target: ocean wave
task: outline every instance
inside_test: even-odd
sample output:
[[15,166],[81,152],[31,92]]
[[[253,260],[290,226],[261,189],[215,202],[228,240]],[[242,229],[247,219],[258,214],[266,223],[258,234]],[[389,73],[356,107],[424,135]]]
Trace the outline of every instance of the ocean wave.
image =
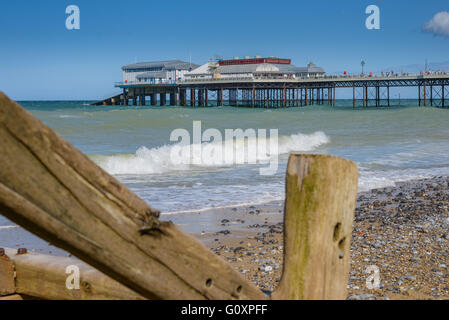
[[19,226],[13,226],[10,225],[6,226],[0,226],[0,230],[9,229],[19,228],[17,227]]
[[[272,138],[262,138],[236,139],[232,144],[229,140],[221,142],[207,142],[200,145],[196,144],[185,145],[175,144],[151,148],[143,146],[138,149],[135,154],[120,154],[107,156],[101,155],[90,155],[93,160],[108,173],[117,175],[130,174],[136,175],[143,174],[157,174],[175,171],[185,171],[195,169],[221,167],[249,163],[262,163],[270,161],[270,158],[294,152],[310,152],[330,142],[329,137],[323,132],[319,131],[311,134],[294,134],[287,136],[279,136],[277,146],[275,147]],[[260,152],[259,145],[266,146],[267,151]],[[229,158],[229,155],[238,155],[241,157],[234,156]]]
[[449,176],[449,167],[447,166],[418,169],[412,168],[405,168],[385,171],[369,170],[365,169],[364,166],[359,164],[359,191],[361,192],[376,189],[395,186],[396,183],[431,178],[437,176]]
[[72,115],[60,114],[62,115],[58,115],[58,117],[62,119],[69,118],[81,118],[80,116]]

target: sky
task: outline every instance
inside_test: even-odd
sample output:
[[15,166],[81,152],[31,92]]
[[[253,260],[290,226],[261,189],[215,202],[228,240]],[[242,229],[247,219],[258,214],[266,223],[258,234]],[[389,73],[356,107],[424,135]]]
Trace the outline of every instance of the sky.
[[[59,0],[21,1],[2,1],[0,12],[0,90],[16,100],[97,100],[117,92],[113,82],[121,81],[121,66],[135,62],[176,59],[202,64],[218,55],[227,58],[258,55],[291,58],[294,65],[304,66],[310,61],[324,68],[328,74],[347,72],[361,73],[360,60],[366,61],[365,72],[384,70],[411,65],[423,65],[426,60],[430,63],[439,63],[449,69],[449,4],[447,0],[408,1],[400,0],[289,1],[285,0],[255,1],[244,0],[210,1],[197,0],[174,1],[130,0],[126,1],[84,0]],[[80,8],[80,30],[66,29],[66,8],[71,4]],[[364,12],[370,4],[380,8],[380,29],[367,30],[365,22],[369,15]]]

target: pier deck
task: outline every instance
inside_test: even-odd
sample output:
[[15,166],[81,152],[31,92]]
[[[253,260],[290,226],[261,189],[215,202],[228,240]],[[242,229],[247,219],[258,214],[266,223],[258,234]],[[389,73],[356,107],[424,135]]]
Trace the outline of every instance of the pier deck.
[[146,96],[149,96],[151,105],[159,105],[163,106],[167,104],[167,95],[169,95],[169,104],[196,107],[230,105],[244,107],[272,108],[302,106],[313,104],[326,104],[335,105],[336,95],[336,88],[353,88],[353,106],[390,106],[390,87],[417,87],[419,106],[449,107],[449,74],[431,74],[427,75],[358,76],[326,76],[314,78],[278,78],[266,77],[195,79],[185,80],[180,82],[160,83],[156,84],[143,82],[129,83],[116,83],[116,87],[123,89],[121,104],[127,106],[131,98],[133,105],[146,105]]

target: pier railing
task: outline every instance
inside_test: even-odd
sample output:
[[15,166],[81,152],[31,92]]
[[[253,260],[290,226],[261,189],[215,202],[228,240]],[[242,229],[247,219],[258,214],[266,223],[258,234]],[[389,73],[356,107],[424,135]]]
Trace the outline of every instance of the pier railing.
[[[24,109],[0,92],[0,139],[2,146],[0,157],[0,213],[31,232],[74,255],[92,267],[80,266],[77,260],[28,254],[25,250],[15,251],[0,249],[0,295],[0,299],[12,299],[30,295],[39,298],[96,299],[123,298],[132,299],[265,299],[345,299],[347,282],[349,275],[350,243],[357,191],[357,166],[351,161],[330,156],[291,154],[287,168],[284,219],[284,259],[283,272],[279,287],[269,296],[247,280],[230,265],[176,225],[159,219],[159,211],[150,206]],[[81,286],[79,294],[68,293],[66,268],[73,264],[80,267]]]
[[449,74],[442,73],[440,74],[405,74],[383,75],[379,74],[373,75],[327,75],[316,77],[283,78],[275,77],[233,77],[211,78],[205,78],[185,79],[177,83],[181,85],[185,84],[204,83],[223,83],[227,82],[231,83],[244,82],[278,82],[295,83],[324,82],[347,81],[384,80],[408,80],[431,79],[449,79]]
[[115,85],[116,87],[125,86],[130,85],[128,86],[137,85],[175,85],[179,82],[175,80],[170,80],[160,79],[162,80],[156,79],[158,80],[140,81],[130,81],[116,82]]

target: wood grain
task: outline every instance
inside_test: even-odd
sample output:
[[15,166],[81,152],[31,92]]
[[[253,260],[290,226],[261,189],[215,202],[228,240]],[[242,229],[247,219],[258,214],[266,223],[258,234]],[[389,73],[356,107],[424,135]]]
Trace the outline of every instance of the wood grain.
[[[83,262],[75,258],[50,256],[41,254],[31,253],[17,255],[13,249],[5,249],[8,255],[13,263],[16,274],[16,288],[15,293],[46,300],[143,300],[143,297]],[[77,268],[76,272],[80,271],[75,280],[70,277],[74,275],[73,267]],[[67,285],[67,279],[69,279],[69,288]]]
[[273,299],[297,299],[301,300],[320,299],[346,299],[346,288],[349,275],[350,261],[350,246],[352,227],[356,203],[358,170],[356,165],[349,160],[323,155],[293,155],[289,157],[286,182],[286,195],[284,219],[284,264],[282,277],[278,288],[273,294]]

